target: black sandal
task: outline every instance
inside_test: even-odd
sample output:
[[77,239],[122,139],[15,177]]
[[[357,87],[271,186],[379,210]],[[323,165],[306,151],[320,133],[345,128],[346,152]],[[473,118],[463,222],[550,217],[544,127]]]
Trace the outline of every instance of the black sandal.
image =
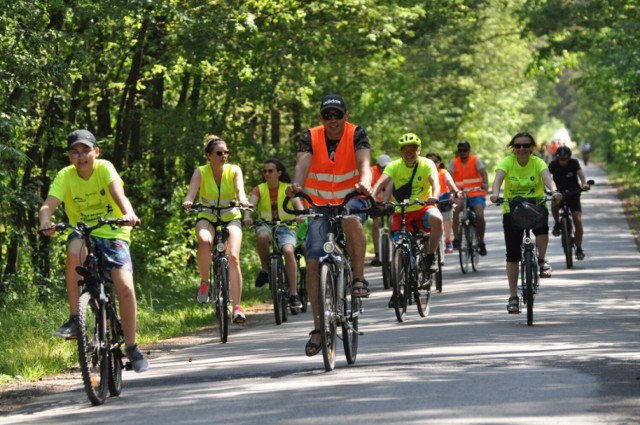
[[[354,278],[352,282],[352,291],[351,293],[352,297],[362,298],[366,298],[370,296],[369,283],[363,278]],[[356,285],[357,283],[361,283],[361,285]]]
[[315,329],[309,333],[310,337],[310,338],[305,347],[305,354],[309,357],[310,357],[314,356],[320,352],[321,348],[321,343],[317,344],[313,342],[312,341],[314,335],[320,335],[321,331],[319,329]]

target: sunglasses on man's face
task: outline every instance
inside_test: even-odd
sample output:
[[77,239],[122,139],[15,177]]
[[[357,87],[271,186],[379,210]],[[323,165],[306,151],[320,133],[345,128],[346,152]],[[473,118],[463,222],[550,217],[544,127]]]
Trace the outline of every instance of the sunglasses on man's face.
[[225,151],[227,150],[223,151],[215,151],[215,154],[220,157],[224,156],[228,156],[229,155],[229,151]]
[[458,148],[458,152],[468,152],[469,150],[470,149],[464,148]]
[[328,121],[334,118],[338,120],[343,119],[345,114],[343,112],[339,111],[334,111],[332,112],[326,111],[321,113],[323,119]]

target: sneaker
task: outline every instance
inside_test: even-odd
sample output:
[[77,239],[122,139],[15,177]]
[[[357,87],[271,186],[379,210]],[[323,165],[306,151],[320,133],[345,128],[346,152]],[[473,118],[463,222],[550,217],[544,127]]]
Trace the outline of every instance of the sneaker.
[[436,259],[435,254],[427,254],[426,259],[426,264],[427,272],[430,273],[435,273],[438,271],[438,267],[436,263]]
[[300,296],[297,294],[291,294],[289,298],[289,304],[293,314],[294,310],[296,310],[295,315],[302,307],[302,302]]
[[445,254],[450,254],[454,252],[453,246],[452,242],[446,242],[445,247]]
[[375,257],[372,260],[370,264],[374,267],[381,267],[382,265],[381,261],[379,259],[379,254],[377,253],[375,253]]
[[557,237],[560,236],[561,231],[560,227],[560,223],[555,223],[552,232],[553,236]]
[[540,270],[539,276],[542,278],[550,278],[551,276],[552,269],[550,265],[546,260],[547,259],[543,259],[538,262],[538,263]]
[[208,282],[201,282],[197,296],[197,301],[200,303],[207,303],[209,300],[209,286]]
[[577,248],[576,251],[576,256],[577,260],[581,260],[580,261],[584,260],[585,256],[584,252],[581,248]]
[[54,336],[66,339],[68,340],[73,339],[77,339],[78,329],[78,315],[70,315],[68,321],[62,325],[59,329],[54,332]]
[[478,251],[481,256],[486,256],[487,254],[486,246],[485,243],[479,243],[478,246]]
[[459,250],[460,248],[460,244],[459,240],[455,239],[454,240],[452,246],[454,250]]
[[509,314],[518,314],[520,313],[519,308],[519,297],[517,296],[513,296],[508,299],[507,309]]
[[149,368],[149,363],[148,361],[138,347],[136,343],[131,346],[127,346],[126,349],[127,357],[133,368],[135,372],[139,373],[147,371]]
[[264,287],[263,286],[269,282],[269,276],[268,272],[262,271],[260,271],[255,281],[255,287],[260,288]]
[[233,323],[240,324],[242,324],[246,322],[246,317],[241,306],[237,304],[234,308],[232,319]]

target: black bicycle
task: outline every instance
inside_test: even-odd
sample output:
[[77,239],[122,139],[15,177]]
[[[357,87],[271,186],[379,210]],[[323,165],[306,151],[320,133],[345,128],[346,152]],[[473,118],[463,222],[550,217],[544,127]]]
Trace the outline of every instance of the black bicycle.
[[481,188],[477,187],[462,190],[462,203],[459,222],[459,229],[457,238],[459,242],[459,257],[462,274],[466,274],[470,268],[474,271],[477,271],[479,264],[479,244],[476,220],[477,220],[475,209],[468,204],[467,192],[481,190]]
[[343,218],[357,214],[370,212],[375,204],[374,200],[369,196],[365,198],[369,205],[367,209],[351,209],[344,206],[353,198],[363,195],[355,191],[348,194],[340,204],[334,204],[316,205],[309,196],[302,192],[295,195],[306,200],[311,207],[303,210],[293,210],[289,208],[290,198],[285,199],[283,209],[290,214],[303,215],[314,218],[323,217],[329,219],[330,227],[327,240],[323,247],[325,255],[319,259],[318,305],[317,310],[320,317],[320,333],[324,365],[327,372],[335,368],[338,325],[342,328],[342,336],[343,346],[348,364],[355,363],[357,354],[359,333],[358,326],[359,315],[362,311],[362,300],[358,297],[352,297],[351,292],[352,273],[351,264],[346,248],[346,243],[341,223]]
[[[128,361],[124,366],[125,355],[123,351],[124,339],[121,322],[118,317],[117,301],[114,292],[114,286],[103,266],[101,253],[91,237],[92,231],[108,224],[112,228],[129,224],[129,222],[118,219],[99,219],[96,225],[90,226],[81,222],[74,226],[68,223],[59,223],[54,226],[56,231],[72,230],[82,239],[87,253],[82,265],[76,268],[76,272],[83,278],[77,282],[81,291],[78,303],[78,332],[77,337],[79,361],[85,392],[93,405],[100,405],[104,403],[108,393],[112,396],[120,396],[122,387],[122,368],[129,370],[133,367]],[[41,233],[50,229],[41,229]]]
[[228,335],[231,312],[230,286],[229,275],[229,261],[226,252],[226,243],[229,237],[228,224],[222,218],[222,214],[226,211],[234,209],[253,211],[250,207],[242,207],[233,200],[227,205],[222,206],[206,205],[196,203],[187,211],[191,213],[203,212],[213,214],[215,217],[213,224],[215,231],[212,253],[213,256],[208,277],[209,299],[213,305],[221,343],[226,343],[228,339]]
[[303,313],[307,311],[308,306],[309,298],[306,285],[306,264],[303,251],[302,244],[303,242],[299,241],[300,243],[296,246],[295,250],[295,254],[298,273],[297,274],[297,290],[301,300],[302,306],[300,310]]
[[381,205],[400,208],[401,222],[401,229],[393,234],[394,244],[393,252],[392,271],[393,292],[392,299],[396,317],[399,322],[404,322],[408,304],[415,302],[420,317],[427,317],[430,309],[432,284],[438,281],[442,282],[442,267],[439,248],[435,253],[438,270],[433,274],[427,268],[427,248],[429,244],[430,234],[416,228],[411,231],[407,228],[406,219],[406,208],[415,205],[427,205],[426,201],[417,200],[410,202],[406,200],[400,203],[385,202]]
[[[258,220],[254,223],[253,227],[257,228],[264,225],[268,226],[271,231],[271,248],[269,256],[269,281],[273,302],[275,321],[277,325],[287,321],[288,317],[287,307],[289,306],[290,290],[283,257],[277,239],[277,232],[279,228],[284,227],[288,228],[295,223],[295,218],[283,221],[274,221]],[[298,314],[299,310],[290,306],[291,313],[295,315]]]
[[379,247],[379,259],[381,263],[381,267],[383,280],[383,285],[384,289],[390,289],[392,285],[392,273],[391,269],[392,265],[393,243],[389,230],[389,221],[391,212],[385,212],[381,217],[382,222],[379,231],[378,245]]
[[[581,260],[584,258],[579,258],[577,252],[577,247],[575,239],[574,227],[572,217],[572,213],[566,202],[566,198],[580,193],[587,190],[580,188],[576,190],[566,190],[562,191],[563,196],[559,210],[561,242],[565,258],[567,270],[573,267],[574,254],[577,260]],[[593,179],[586,182],[590,186],[594,184]]]
[[509,202],[513,226],[524,230],[524,234],[521,247],[522,251],[522,259],[520,263],[520,298],[526,304],[527,310],[527,326],[533,325],[533,310],[535,297],[539,288],[538,261],[538,251],[531,231],[535,228],[544,226],[544,205],[546,202],[555,199],[551,196],[546,196],[542,198],[533,199],[518,197],[509,199],[500,197],[496,200],[496,204],[500,205],[505,202]]

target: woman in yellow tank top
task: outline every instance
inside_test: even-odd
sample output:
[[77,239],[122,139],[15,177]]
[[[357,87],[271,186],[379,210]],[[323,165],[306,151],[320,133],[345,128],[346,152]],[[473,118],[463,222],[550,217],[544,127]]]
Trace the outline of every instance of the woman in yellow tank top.
[[[225,141],[216,135],[209,135],[205,143],[205,154],[209,164],[198,167],[192,175],[188,192],[183,203],[183,208],[188,209],[193,205],[194,200],[197,195],[200,203],[208,205],[226,205],[234,199],[242,206],[249,206],[244,188],[242,169],[236,165],[227,163],[229,152]],[[226,251],[229,261],[230,296],[234,306],[233,323],[244,323],[247,319],[240,304],[242,291],[242,277],[239,258],[242,239],[241,214],[239,210],[235,209],[225,213],[222,217],[228,224],[229,237],[227,241]],[[198,242],[198,251],[197,260],[201,281],[197,299],[201,303],[208,302],[208,273],[211,262],[211,252],[215,231],[212,221],[213,215],[200,213],[196,225],[196,234]]]

